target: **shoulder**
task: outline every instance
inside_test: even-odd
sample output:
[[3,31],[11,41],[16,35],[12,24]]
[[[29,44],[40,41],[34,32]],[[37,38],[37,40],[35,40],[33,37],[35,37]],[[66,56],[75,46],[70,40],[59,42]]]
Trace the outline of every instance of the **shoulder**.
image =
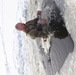
[[26,24],[34,24],[37,20],[38,22],[38,18],[36,18],[32,20],[26,22]]

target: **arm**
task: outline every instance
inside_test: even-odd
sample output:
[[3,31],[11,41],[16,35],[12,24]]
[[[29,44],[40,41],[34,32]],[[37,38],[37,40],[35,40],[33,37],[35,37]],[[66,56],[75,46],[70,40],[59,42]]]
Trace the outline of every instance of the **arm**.
[[41,16],[42,11],[37,11],[37,18],[34,19],[27,22],[26,23],[27,25],[30,24],[36,25],[38,20],[39,20],[39,16]]
[[38,18],[36,18],[27,22],[25,23],[28,25],[32,25],[37,24]]

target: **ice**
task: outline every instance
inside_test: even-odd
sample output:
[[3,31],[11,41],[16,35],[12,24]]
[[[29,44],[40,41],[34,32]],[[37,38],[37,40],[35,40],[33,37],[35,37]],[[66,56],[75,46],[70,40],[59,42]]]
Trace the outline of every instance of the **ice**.
[[[64,8],[65,8],[64,15],[65,20],[66,24],[66,26],[74,42],[74,49],[73,53],[69,54],[69,55],[66,60],[60,72],[61,73],[56,74],[59,75],[76,75],[76,70],[75,72],[76,66],[76,40],[75,42],[76,38],[76,35],[75,37],[76,29],[75,31],[76,25],[76,13],[75,15],[76,9],[75,11],[76,5],[75,6],[76,1],[74,0],[70,1],[72,0],[64,0],[65,3]],[[72,15],[72,16],[71,17],[71,15]]]

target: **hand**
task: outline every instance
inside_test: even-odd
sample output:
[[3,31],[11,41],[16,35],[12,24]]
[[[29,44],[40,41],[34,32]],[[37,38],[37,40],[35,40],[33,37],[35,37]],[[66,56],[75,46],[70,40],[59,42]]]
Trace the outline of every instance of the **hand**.
[[45,25],[46,24],[46,20],[44,19],[39,20],[41,21],[41,24]]
[[37,14],[41,15],[42,11],[40,10],[36,12],[38,13]]

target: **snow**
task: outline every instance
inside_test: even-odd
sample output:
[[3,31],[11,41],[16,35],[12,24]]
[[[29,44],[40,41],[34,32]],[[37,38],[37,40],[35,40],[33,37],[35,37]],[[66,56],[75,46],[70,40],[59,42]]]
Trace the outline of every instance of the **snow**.
[[0,67],[1,65],[0,70],[0,74],[3,75],[14,75],[14,73],[17,75],[16,72],[15,68],[14,70],[13,56],[13,36],[14,26],[16,22],[16,13],[17,7],[14,7],[17,5],[17,1],[15,0],[12,1],[12,4],[10,0],[7,1],[3,0],[2,0],[0,1],[1,5],[1,9],[0,14],[1,12],[0,17],[1,15],[0,20],[1,21],[0,24],[1,22],[0,27],[0,51],[1,49],[0,58]]
[[[42,0],[12,0],[14,1],[10,0],[4,1],[6,0],[0,0],[0,6],[1,4],[0,10],[1,8],[0,15],[0,51],[1,49],[0,56],[0,74],[3,75],[55,75],[56,72],[56,75],[76,75],[76,41],[76,35],[75,37],[76,29],[76,12],[75,7],[76,9],[76,1],[74,0],[55,0],[57,4],[61,10],[64,18],[65,20],[66,26],[74,42],[74,48],[73,52],[72,52],[73,46],[73,42],[72,42],[70,37],[68,37],[65,39],[61,40],[57,39],[53,39],[53,43],[52,50],[50,54],[51,58],[51,64],[48,60],[49,55],[47,53],[48,46],[50,42],[47,42],[50,40],[48,39],[46,43],[42,42],[41,38],[40,40],[39,38],[34,40],[27,36],[26,35],[25,33],[21,32],[18,31],[14,28],[16,23],[21,22],[25,23],[27,21],[36,17],[36,14],[37,10],[41,10]],[[42,47],[43,47],[45,48],[45,51],[44,51]],[[41,47],[41,43],[43,43],[43,44]],[[69,52],[68,50],[69,48]],[[72,53],[70,53],[71,51]]]

